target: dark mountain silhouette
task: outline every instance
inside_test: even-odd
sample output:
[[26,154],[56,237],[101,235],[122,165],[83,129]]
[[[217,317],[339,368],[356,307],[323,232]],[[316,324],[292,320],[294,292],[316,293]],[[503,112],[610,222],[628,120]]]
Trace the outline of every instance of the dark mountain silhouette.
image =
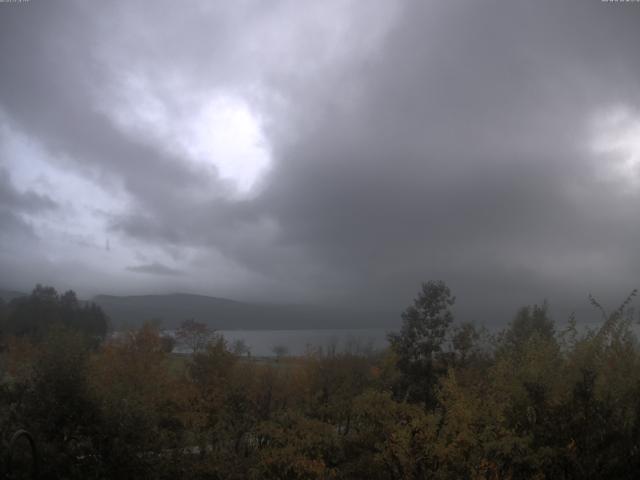
[[21,297],[29,295],[28,294],[21,292],[10,290],[0,289],[0,298],[6,302],[7,303],[16,298]]
[[300,305],[248,303],[228,299],[189,294],[169,294],[163,295],[120,296],[98,295],[92,300],[99,305],[111,319],[113,328],[134,327],[148,320],[159,320],[164,328],[175,328],[185,319],[192,319],[205,323],[215,329],[231,330],[236,329],[285,329],[396,328],[399,323],[399,315],[393,312],[365,311],[354,309]]

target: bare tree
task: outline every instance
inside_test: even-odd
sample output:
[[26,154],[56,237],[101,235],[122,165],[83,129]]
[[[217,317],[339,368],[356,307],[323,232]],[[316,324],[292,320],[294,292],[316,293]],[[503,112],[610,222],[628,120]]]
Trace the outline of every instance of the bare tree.
[[240,356],[244,355],[251,356],[251,352],[250,348],[243,339],[238,339],[234,341],[232,348],[232,352],[237,355]]
[[176,331],[176,339],[182,344],[188,347],[193,354],[198,353],[204,350],[209,342],[215,337],[215,331],[203,323],[195,321],[194,319],[187,319],[182,322],[180,327]]
[[286,346],[282,345],[277,345],[273,346],[272,351],[275,355],[278,362],[282,357],[283,357],[288,355],[289,351],[289,350]]

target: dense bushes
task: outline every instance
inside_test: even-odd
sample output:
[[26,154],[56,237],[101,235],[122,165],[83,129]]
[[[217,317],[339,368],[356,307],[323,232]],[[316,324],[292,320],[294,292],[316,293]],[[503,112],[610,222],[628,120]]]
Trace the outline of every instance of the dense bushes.
[[4,433],[24,426],[34,433],[43,455],[43,473],[46,478],[387,479],[634,478],[640,466],[640,351],[628,305],[604,317],[602,327],[594,331],[578,332],[574,322],[558,332],[545,305],[521,309],[503,332],[492,337],[470,325],[455,325],[448,312],[453,299],[443,284],[426,284],[404,317],[405,325],[386,352],[364,354],[357,351],[313,351],[301,358],[253,359],[232,353],[223,339],[209,334],[207,343],[191,356],[171,355],[159,331],[150,325],[105,341],[99,348],[71,326],[56,328],[28,340],[5,337],[6,351],[2,354],[3,376],[0,388],[0,427]]

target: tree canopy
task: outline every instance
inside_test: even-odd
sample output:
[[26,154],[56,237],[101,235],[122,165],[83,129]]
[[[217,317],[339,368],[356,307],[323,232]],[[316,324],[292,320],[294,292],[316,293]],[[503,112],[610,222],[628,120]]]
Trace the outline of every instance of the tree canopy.
[[[230,348],[223,336],[210,335],[189,354],[172,353],[156,323],[108,337],[97,345],[71,321],[63,325],[64,309],[83,309],[73,294],[57,295],[51,288],[37,287],[28,303],[31,312],[44,312],[57,320],[36,335],[7,335],[5,348],[0,353],[0,432],[12,432],[26,427],[33,435],[41,452],[42,478],[240,479],[343,480],[454,480],[635,478],[640,468],[640,343],[633,328],[637,318],[631,307],[632,295],[610,315],[602,309],[603,324],[591,330],[578,328],[575,317],[563,329],[557,327],[546,304],[520,308],[505,329],[492,336],[473,325],[453,321],[454,296],[444,282],[426,282],[403,315],[402,329],[390,338],[390,347],[378,352],[339,347],[309,349],[307,355],[272,358],[245,356],[241,349]],[[0,441],[0,458],[6,458],[6,441]]]
[[0,333],[7,335],[28,336],[36,338],[44,336],[48,330],[55,326],[63,326],[73,330],[77,330],[97,339],[104,338],[108,330],[109,323],[106,315],[98,305],[90,302],[80,302],[74,291],[70,290],[60,295],[53,287],[43,286],[38,284],[28,296],[14,298],[6,308],[5,314],[1,316]]

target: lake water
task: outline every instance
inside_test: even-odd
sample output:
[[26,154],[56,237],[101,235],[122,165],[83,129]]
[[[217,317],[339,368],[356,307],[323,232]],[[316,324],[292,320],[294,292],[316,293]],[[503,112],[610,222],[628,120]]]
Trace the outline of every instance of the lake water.
[[[223,335],[231,348],[237,340],[242,340],[249,348],[252,356],[274,356],[274,347],[284,347],[289,355],[303,355],[309,350],[320,348],[326,349],[335,347],[339,351],[350,349],[351,351],[378,350],[385,348],[388,344],[386,337],[388,330],[382,329],[351,329],[331,330],[220,330],[216,333]],[[178,346],[177,351],[187,352]]]

